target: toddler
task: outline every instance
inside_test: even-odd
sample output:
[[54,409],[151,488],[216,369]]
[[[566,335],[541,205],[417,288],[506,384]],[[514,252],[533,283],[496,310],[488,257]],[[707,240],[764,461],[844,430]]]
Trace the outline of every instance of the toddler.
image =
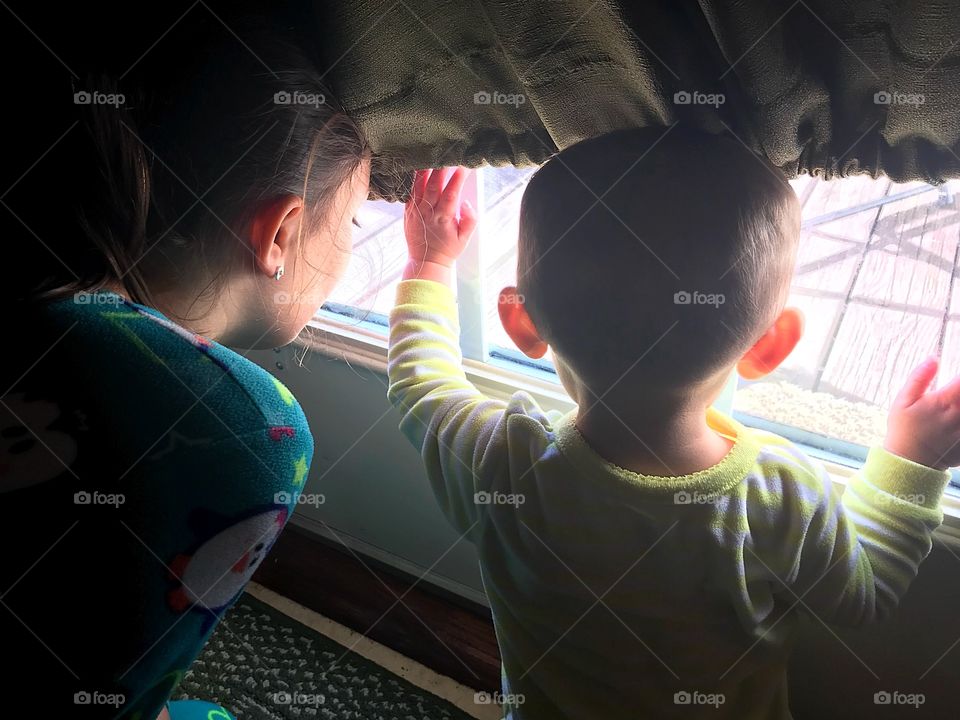
[[540,358],[550,347],[560,380],[578,408],[565,416],[544,412],[525,391],[505,402],[485,397],[468,381],[461,367],[452,267],[476,225],[474,210],[459,198],[466,170],[419,172],[404,216],[409,258],[390,322],[389,397],[403,414],[401,429],[421,453],[436,497],[454,528],[476,545],[502,657],[504,710],[509,718],[545,720],[596,718],[789,718],[786,664],[802,611],[825,623],[860,624],[892,613],[930,549],[950,466],[960,463],[960,379],[934,391],[935,358],[915,369],[890,410],[888,435],[838,497],[823,467],[781,437],[749,428],[711,407],[734,371],[751,380],[772,372],[793,349],[802,334],[803,316],[786,305],[800,229],[800,203],[779,170],[732,139],[677,127],[619,130],[560,151],[533,176],[522,198],[517,286],[500,292],[500,316],[506,330],[523,353]]

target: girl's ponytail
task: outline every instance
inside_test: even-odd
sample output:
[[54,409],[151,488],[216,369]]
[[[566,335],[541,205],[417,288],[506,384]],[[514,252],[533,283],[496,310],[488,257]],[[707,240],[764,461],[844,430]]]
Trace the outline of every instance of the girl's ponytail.
[[84,237],[92,245],[91,263],[101,262],[101,268],[91,266],[72,288],[70,283],[54,290],[55,294],[80,291],[113,280],[120,280],[129,290],[133,290],[138,302],[149,302],[149,295],[137,264],[148,250],[147,223],[150,211],[151,191],[150,165],[145,147],[138,137],[134,115],[130,108],[130,101],[110,78],[102,76],[90,79],[88,87],[95,88],[96,97],[88,89],[87,96],[101,98],[112,102],[91,102],[80,106],[80,126],[76,130],[84,136],[81,140],[88,154],[84,162],[88,164],[87,181],[83,194],[84,201],[77,209],[78,222]]

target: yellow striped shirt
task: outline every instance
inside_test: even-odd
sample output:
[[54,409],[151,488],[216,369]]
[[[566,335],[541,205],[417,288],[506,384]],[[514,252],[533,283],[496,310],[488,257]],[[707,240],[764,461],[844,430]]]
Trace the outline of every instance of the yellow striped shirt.
[[746,427],[716,410],[707,412],[710,425],[736,441],[727,456],[712,468],[677,478],[638,475],[605,461],[586,444],[574,425],[576,414],[545,413],[527,393],[517,392],[506,402],[484,397],[462,371],[456,305],[450,289],[436,282],[413,280],[400,283],[390,322],[389,398],[402,412],[401,430],[421,452],[436,499],[452,525],[476,545],[502,657],[506,711],[511,718],[535,720],[649,718],[789,718],[785,666],[801,611],[827,622],[857,624],[886,616],[897,606],[931,547],[931,532],[943,521],[939,503],[949,475],[874,448],[840,500],[823,468],[781,437]]

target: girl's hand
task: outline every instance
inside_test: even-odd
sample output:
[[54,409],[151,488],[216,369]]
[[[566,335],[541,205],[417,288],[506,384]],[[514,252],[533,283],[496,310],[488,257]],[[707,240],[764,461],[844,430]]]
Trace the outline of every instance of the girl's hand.
[[887,437],[884,446],[888,451],[915,462],[941,470],[960,465],[960,376],[941,389],[928,391],[938,370],[939,362],[936,358],[928,358],[913,371],[892,405],[889,416]]
[[450,274],[449,270],[462,252],[476,227],[475,211],[467,200],[461,203],[460,194],[469,171],[459,166],[450,174],[450,168],[417,171],[412,194],[405,207],[404,226],[409,258],[403,279],[421,278],[448,281]]

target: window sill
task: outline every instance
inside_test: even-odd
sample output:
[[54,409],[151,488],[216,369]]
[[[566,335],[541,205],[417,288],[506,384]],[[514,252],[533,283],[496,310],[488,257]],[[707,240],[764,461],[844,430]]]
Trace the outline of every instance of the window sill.
[[[361,321],[354,323],[343,322],[331,317],[333,313],[323,313],[307,324],[315,333],[312,338],[297,340],[300,347],[386,376],[388,342],[382,330]],[[531,373],[510,369],[505,362],[494,364],[465,359],[463,363],[467,378],[484,394],[494,398],[505,400],[518,390],[526,390],[545,410],[572,411],[576,406],[556,383],[536,376]],[[955,488],[949,488],[942,501],[944,521],[935,534],[935,538],[960,550],[960,495]],[[844,487],[849,478],[857,471],[859,464],[854,460],[839,462],[831,454],[796,442],[806,453],[822,462],[834,482]]]

